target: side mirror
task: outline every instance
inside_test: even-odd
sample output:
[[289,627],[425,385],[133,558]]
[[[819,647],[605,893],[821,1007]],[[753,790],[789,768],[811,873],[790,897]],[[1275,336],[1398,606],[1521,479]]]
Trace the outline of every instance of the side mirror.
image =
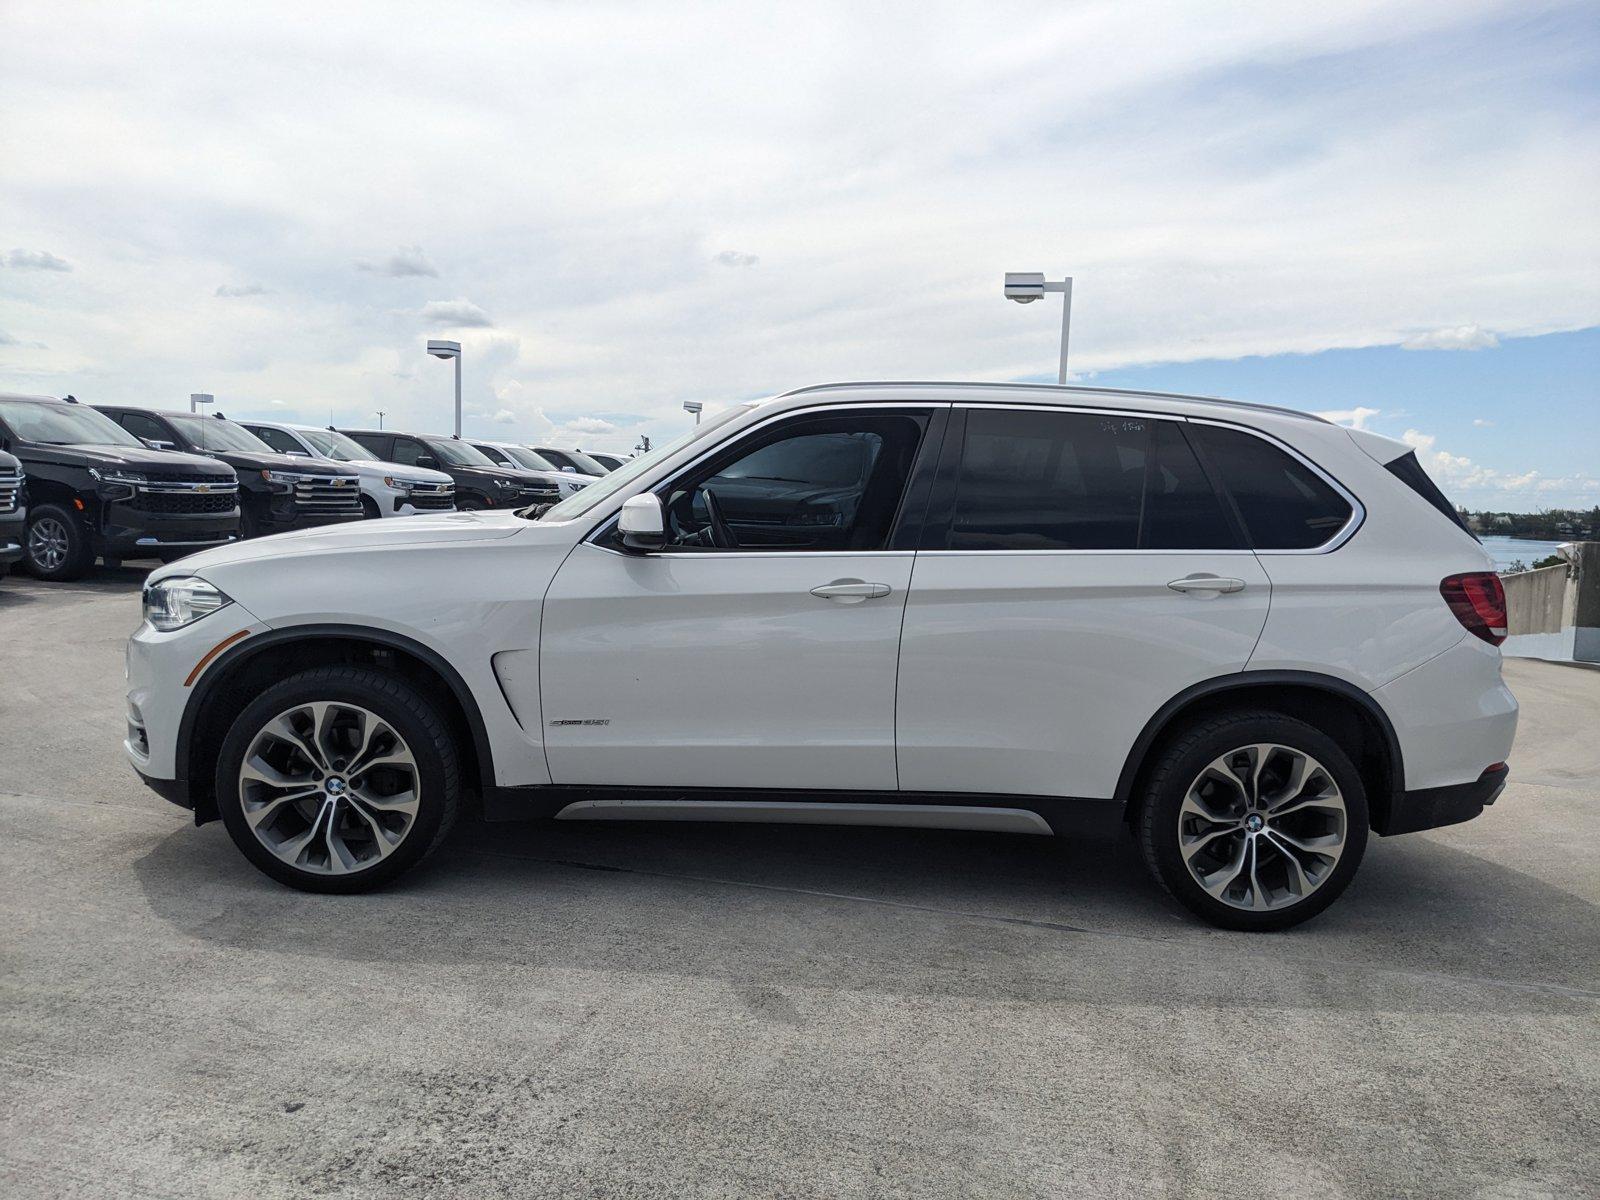
[[439,466],[439,460],[433,455],[420,455],[417,460],[415,465],[422,468],[429,469],[437,469]]
[[619,515],[618,530],[624,547],[637,551],[646,551],[660,548],[666,544],[666,535],[663,509],[659,497],[647,493],[631,497],[624,502]]
[[577,472],[575,467],[569,464],[559,467],[562,472],[577,474]]
[[176,449],[175,443],[159,439],[143,438],[142,440],[148,448],[161,451],[172,451]]

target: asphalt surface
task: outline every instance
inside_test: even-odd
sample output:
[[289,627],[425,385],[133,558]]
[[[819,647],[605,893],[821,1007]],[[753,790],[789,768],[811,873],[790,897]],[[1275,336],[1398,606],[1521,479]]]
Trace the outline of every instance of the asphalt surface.
[[139,785],[120,757],[123,637],[138,623],[136,568],[66,587],[0,580],[0,1195],[30,1196],[632,1196],[649,1197],[1398,1196],[1563,1197],[1600,1191],[1600,671],[1522,660],[1506,665],[1524,712],[1509,790],[1483,819],[1448,830],[1373,842],[1352,890],[1320,919],[1287,935],[1228,935],[1198,925],[1160,895],[1125,842],[1078,845],[999,835],[749,826],[463,825],[437,856],[382,895],[319,898],[280,888],[248,866],[216,823],[202,828]]

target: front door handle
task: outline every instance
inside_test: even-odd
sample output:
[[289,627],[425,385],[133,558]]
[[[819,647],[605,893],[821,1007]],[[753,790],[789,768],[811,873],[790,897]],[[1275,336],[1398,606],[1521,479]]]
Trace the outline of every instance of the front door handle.
[[1200,593],[1229,594],[1241,591],[1246,587],[1245,581],[1236,578],[1197,574],[1171,581],[1166,585],[1172,590],[1185,593]]
[[811,594],[820,598],[830,599],[843,603],[859,603],[867,599],[880,598],[889,595],[892,589],[889,585],[850,579],[841,579],[811,589]]

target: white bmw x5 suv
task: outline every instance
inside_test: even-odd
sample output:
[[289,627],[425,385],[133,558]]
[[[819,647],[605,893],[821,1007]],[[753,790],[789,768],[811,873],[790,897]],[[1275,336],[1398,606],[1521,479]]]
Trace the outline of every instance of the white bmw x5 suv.
[[1284,928],[1323,910],[1350,882],[1368,840],[1474,818],[1503,788],[1518,709],[1500,674],[1505,603],[1490,560],[1403,444],[1287,410],[1180,396],[1033,385],[862,384],[816,387],[729,409],[545,511],[459,513],[289,533],[194,555],[150,575],[128,657],[128,757],[149,786],[207,820],[221,818],[243,854],[276,880],[313,891],[354,892],[390,880],[438,845],[470,790],[491,819],[679,819],[905,825],[1063,835],[1126,823],[1157,881],[1203,919],[1236,929]]

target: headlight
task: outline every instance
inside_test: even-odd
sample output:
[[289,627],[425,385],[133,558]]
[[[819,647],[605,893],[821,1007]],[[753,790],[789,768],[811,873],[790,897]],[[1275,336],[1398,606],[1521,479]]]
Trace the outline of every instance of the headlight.
[[301,473],[263,469],[259,473],[261,478],[269,483],[280,486],[292,488],[297,482],[314,477]]
[[138,486],[146,483],[146,478],[143,474],[112,469],[104,471],[91,467],[88,472],[97,483],[97,491],[100,496],[108,501],[119,501],[131,499],[135,496]]
[[158,631],[169,631],[182,628],[231,603],[230,598],[200,577],[188,576],[165,579],[147,587],[143,594],[143,612],[145,620]]
[[383,484],[391,489],[408,491],[412,489],[415,485],[411,482],[399,479],[395,477],[383,477]]
[[97,481],[111,483],[143,484],[147,478],[142,474],[134,472],[126,472],[115,469],[103,472],[96,468],[90,467],[89,474]]
[[494,481],[497,487],[509,489],[515,488],[519,485],[513,481],[497,477]]

